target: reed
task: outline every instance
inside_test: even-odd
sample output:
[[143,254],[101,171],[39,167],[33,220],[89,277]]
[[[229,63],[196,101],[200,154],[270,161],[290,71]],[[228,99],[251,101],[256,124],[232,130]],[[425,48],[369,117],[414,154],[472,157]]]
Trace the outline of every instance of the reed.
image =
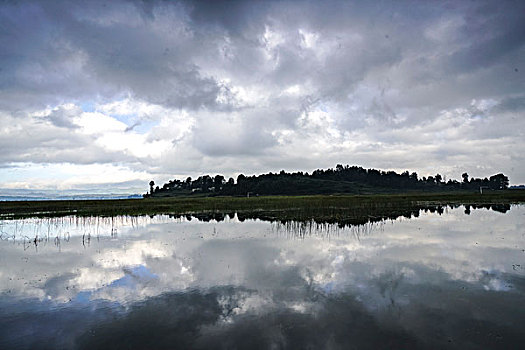
[[13,219],[35,217],[60,217],[74,215],[81,217],[90,216],[108,217],[122,215],[145,215],[168,214],[176,215],[209,212],[266,212],[285,211],[292,214],[296,212],[305,215],[322,212],[324,216],[336,219],[342,217],[370,215],[378,211],[387,216],[389,211],[399,208],[418,208],[425,205],[461,205],[510,204],[525,203],[525,191],[515,190],[506,191],[496,191],[486,194],[459,192],[449,193],[415,193],[393,194],[363,195],[331,195],[295,196],[227,197],[187,197],[110,200],[46,201],[11,201],[0,202],[0,219]]

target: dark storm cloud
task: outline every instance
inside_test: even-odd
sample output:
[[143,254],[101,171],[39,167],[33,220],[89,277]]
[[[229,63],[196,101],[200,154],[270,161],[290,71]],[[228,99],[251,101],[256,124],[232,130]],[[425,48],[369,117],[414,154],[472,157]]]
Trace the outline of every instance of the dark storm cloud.
[[[42,99],[42,104],[67,98],[77,100],[90,95],[102,94],[110,97],[126,89],[151,102],[194,109],[202,106],[220,108],[216,101],[220,88],[218,82],[199,63],[211,64],[219,52],[218,46],[229,35],[234,47],[234,62],[238,67],[229,67],[244,75],[260,76],[258,70],[262,68],[265,79],[263,84],[271,88],[308,81],[312,83],[317,97],[345,99],[355,84],[363,79],[370,70],[383,66],[390,66],[410,57],[412,50],[429,48],[431,44],[421,37],[422,32],[434,21],[458,11],[464,11],[465,23],[458,31],[462,47],[444,52],[439,65],[433,65],[425,56],[425,51],[420,52],[422,64],[438,71],[428,70],[425,74],[439,75],[446,80],[446,71],[452,69],[452,74],[490,66],[501,58],[523,47],[525,26],[520,19],[523,5],[512,3],[461,4],[451,9],[444,5],[423,3],[375,3],[364,5],[332,1],[325,4],[314,2],[225,2],[215,1],[166,3],[162,2],[93,2],[8,3],[2,7],[3,30],[0,38],[3,48],[1,86],[6,93],[15,97],[19,94]],[[266,72],[261,56],[261,36],[269,25],[285,34],[282,43],[273,48],[278,61],[274,68]],[[322,36],[321,41],[333,41],[323,60],[316,60],[314,51],[300,47],[301,35],[297,29],[311,30]]]
[[[63,138],[59,147],[42,135],[33,139],[16,137],[18,145],[1,140],[11,153],[4,161],[123,162],[133,168],[166,174],[176,169],[185,174],[202,168],[204,172],[274,171],[287,165],[303,170],[345,162],[372,167],[409,167],[421,172],[434,163],[433,171],[450,172],[462,158],[465,170],[471,172],[481,163],[490,163],[489,169],[506,172],[520,182],[524,171],[500,159],[519,157],[508,146],[521,144],[522,114],[521,99],[525,86],[523,59],[525,44],[524,3],[519,1],[369,2],[333,1],[70,1],[36,2],[4,2],[0,6],[0,109],[9,116],[2,119],[3,126],[19,118],[28,129],[34,124],[27,116],[45,108],[53,110],[33,126],[40,131],[42,120],[59,129],[54,138]],[[74,122],[86,102],[96,106],[126,99],[165,108],[156,115],[131,116],[123,133],[147,132],[147,142],[165,141],[173,145],[171,149],[158,149],[156,158],[111,151],[95,137],[86,137]],[[186,132],[162,133],[148,127],[145,119],[156,122],[179,112],[189,120]],[[473,156],[468,145],[484,148],[485,139],[494,141],[490,155]],[[78,158],[64,154],[65,144],[76,150],[72,153],[91,155]],[[63,104],[75,104],[78,110],[62,108]],[[173,120],[174,130],[181,123]]]
[[213,30],[217,27],[224,29],[231,35],[238,36],[242,36],[246,28],[250,26],[259,26],[263,29],[263,23],[261,19],[267,11],[276,1],[221,1],[205,0],[203,1],[183,1],[186,8],[192,21],[196,26],[201,27],[209,28]]
[[523,112],[525,109],[525,96],[520,96],[518,97],[511,97],[503,99],[496,107],[497,110],[503,112]]
[[1,85],[4,94],[12,97],[12,101],[4,101],[4,109],[12,103],[18,108],[33,101],[41,105],[69,100],[78,101],[95,97],[100,94],[109,98],[122,91],[130,91],[152,102],[178,107],[197,108],[201,106],[214,106],[219,87],[213,78],[201,76],[197,67],[191,60],[191,51],[184,46],[199,44],[191,41],[178,40],[185,28],[168,28],[164,38],[152,28],[152,18],[141,17],[133,5],[126,2],[107,3],[95,1],[84,4],[64,2],[34,3],[25,2],[9,4],[2,7],[1,17],[7,30],[2,31],[0,42],[7,50],[2,56],[3,77]]
[[525,11],[525,3],[518,1],[510,1],[508,2],[495,2],[482,4],[481,6],[470,9],[465,16],[467,23],[462,33],[466,42],[465,48],[450,55],[447,60],[447,65],[456,72],[465,73],[478,69],[490,67],[492,65],[507,61],[511,65],[513,60],[508,61],[509,56],[520,51],[523,47],[525,43],[525,23],[523,20],[523,14]]

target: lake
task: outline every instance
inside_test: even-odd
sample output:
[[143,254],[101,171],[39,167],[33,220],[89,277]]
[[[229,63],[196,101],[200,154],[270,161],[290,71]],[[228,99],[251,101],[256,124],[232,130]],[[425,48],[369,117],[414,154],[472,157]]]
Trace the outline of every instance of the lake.
[[454,207],[426,210],[395,218],[373,218],[361,225],[316,221],[267,220],[235,213],[193,216],[113,217],[72,217],[0,221],[0,349],[97,349],[172,349],[203,348],[294,349],[491,348],[523,348],[525,343],[525,206],[513,205],[482,208]]

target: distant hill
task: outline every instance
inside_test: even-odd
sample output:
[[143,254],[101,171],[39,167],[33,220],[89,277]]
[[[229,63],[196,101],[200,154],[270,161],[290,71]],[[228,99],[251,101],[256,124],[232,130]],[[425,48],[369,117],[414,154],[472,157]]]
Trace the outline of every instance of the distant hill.
[[406,171],[400,174],[393,171],[385,171],[374,169],[365,169],[361,167],[338,164],[335,168],[315,170],[312,174],[302,172],[288,173],[283,170],[278,173],[269,173],[256,176],[247,176],[240,174],[235,181],[232,177],[227,180],[221,175],[214,176],[204,175],[194,180],[190,177],[184,180],[174,179],[166,183],[161,187],[155,185],[154,181],[150,181],[150,190],[144,197],[201,196],[223,195],[232,196],[278,195],[346,194],[368,194],[419,191],[429,192],[467,190],[477,191],[484,190],[500,190],[507,189],[509,182],[508,177],[501,173],[483,179],[477,178],[469,178],[468,173],[463,173],[461,181],[450,179],[445,182],[440,174],[433,176],[419,178],[416,172],[410,173]]
[[0,196],[0,201],[38,201],[61,200],[103,200],[126,199],[140,199],[144,197],[138,194],[130,195],[99,195],[95,194],[93,195],[76,195],[52,196]]
[[83,191],[61,193],[56,191],[46,190],[10,189],[0,189],[0,201],[36,201],[59,200],[100,200],[123,199],[138,199],[144,196],[137,194],[128,195],[130,194],[106,193],[91,193]]

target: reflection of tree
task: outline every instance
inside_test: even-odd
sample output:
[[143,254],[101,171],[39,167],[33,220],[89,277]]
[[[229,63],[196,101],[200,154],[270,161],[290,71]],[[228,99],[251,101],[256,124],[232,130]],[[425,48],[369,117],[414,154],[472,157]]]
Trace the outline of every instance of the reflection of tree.
[[[240,211],[235,213],[231,212],[204,212],[191,214],[191,217],[204,222],[208,222],[212,220],[219,222],[227,218],[233,219],[236,214],[238,221],[243,222],[246,220],[259,220],[266,221],[288,225],[293,222],[300,224],[305,223],[309,225],[313,224],[322,225],[327,224],[336,226],[340,228],[346,227],[359,226],[390,220],[395,220],[401,217],[409,218],[418,218],[421,212],[435,213],[441,216],[447,207],[451,209],[459,207],[459,205],[424,205],[392,206],[384,204],[382,205],[373,205],[362,208],[346,208],[342,209],[334,208],[330,208],[275,210]],[[465,206],[465,214],[470,215],[471,209],[486,209],[504,213],[510,210],[510,204],[469,204]],[[172,215],[176,218],[188,217],[188,215]]]

